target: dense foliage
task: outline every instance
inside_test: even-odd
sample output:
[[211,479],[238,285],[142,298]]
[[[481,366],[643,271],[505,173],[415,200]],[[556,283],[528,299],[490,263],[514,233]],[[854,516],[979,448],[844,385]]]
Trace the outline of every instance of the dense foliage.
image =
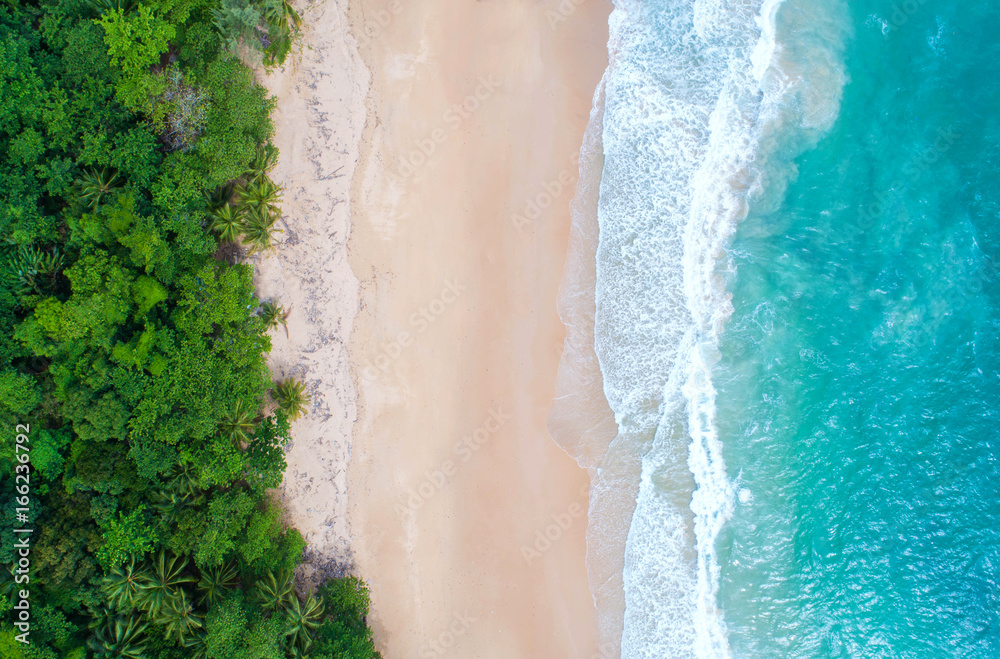
[[151,659],[325,657],[376,657],[364,620],[369,602],[363,583],[353,578],[332,580],[314,596],[296,595],[291,576],[305,546],[300,534],[281,525],[279,511],[265,492],[281,483],[290,417],[304,412],[308,397],[296,382],[273,384],[265,363],[270,331],[284,321],[283,309],[256,300],[250,268],[237,263],[238,241],[253,249],[267,249],[281,191],[266,176],[277,155],[270,143],[272,102],[240,59],[260,53],[265,64],[282,61],[300,21],[289,3],[277,0],[46,0],[0,5],[0,422],[4,435],[0,458],[2,493],[0,563],[13,564],[15,424],[30,424],[31,645],[16,641],[10,613],[17,593],[9,567],[0,578],[0,657],[50,658],[125,657]]

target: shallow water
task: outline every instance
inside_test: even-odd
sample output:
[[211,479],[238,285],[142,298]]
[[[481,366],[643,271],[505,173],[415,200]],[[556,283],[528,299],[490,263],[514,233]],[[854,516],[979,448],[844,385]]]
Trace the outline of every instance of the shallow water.
[[608,557],[600,543],[624,552],[620,596],[597,601],[625,613],[602,617],[604,639],[620,637],[623,657],[819,657],[1000,656],[996,579],[1000,564],[1000,472],[995,455],[998,436],[998,206],[998,20],[989,3],[784,0],[759,2],[620,0],[612,16],[603,112],[595,114],[604,156],[582,160],[582,167],[600,168],[596,270],[576,292],[594,286],[594,348],[619,436],[571,449],[595,470],[589,542],[592,580]]

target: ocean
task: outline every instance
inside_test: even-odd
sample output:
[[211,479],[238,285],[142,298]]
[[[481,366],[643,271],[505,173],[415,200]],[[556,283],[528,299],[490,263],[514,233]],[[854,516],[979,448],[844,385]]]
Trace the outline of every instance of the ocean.
[[550,418],[553,436],[592,473],[588,563],[604,645],[620,657],[1000,657],[1000,345],[1000,11],[984,0],[617,0],[610,20],[609,67],[598,91],[581,159],[581,181],[559,311],[571,329],[559,379],[560,398]]

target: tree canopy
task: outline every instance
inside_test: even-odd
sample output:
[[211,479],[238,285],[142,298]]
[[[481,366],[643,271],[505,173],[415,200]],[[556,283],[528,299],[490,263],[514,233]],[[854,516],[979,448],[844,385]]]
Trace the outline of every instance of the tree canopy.
[[[377,657],[364,619],[368,604],[364,583],[351,577],[332,581],[314,597],[288,590],[268,604],[260,593],[290,577],[306,546],[298,532],[282,525],[280,511],[266,492],[281,483],[290,431],[288,412],[268,401],[274,387],[265,359],[278,312],[257,300],[250,268],[225,255],[228,250],[268,248],[281,192],[266,176],[277,155],[270,142],[272,102],[243,61],[255,58],[265,66],[280,63],[290,50],[300,19],[289,3],[272,0],[13,0],[0,5],[0,257],[0,418],[6,431],[0,450],[3,524],[14,527],[15,424],[30,424],[32,556],[32,645],[18,643],[8,614],[0,626],[0,656],[42,658],[131,657],[137,659],[315,657],[319,659]],[[12,610],[12,574],[0,573],[0,614]],[[0,559],[9,566],[15,555],[10,532],[1,534]],[[308,397],[301,393],[289,413],[303,413]]]

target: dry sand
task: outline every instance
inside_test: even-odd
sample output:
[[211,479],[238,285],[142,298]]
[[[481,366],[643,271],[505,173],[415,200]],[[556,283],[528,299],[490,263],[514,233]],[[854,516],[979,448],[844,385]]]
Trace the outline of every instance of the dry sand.
[[351,436],[356,417],[356,393],[350,374],[347,346],[358,304],[358,284],[347,261],[347,243],[350,231],[349,191],[365,120],[364,99],[368,92],[368,74],[351,43],[346,16],[346,1],[324,0],[304,7],[301,47],[288,58],[285,68],[258,77],[278,100],[274,120],[280,159],[271,177],[285,188],[276,250],[254,260],[259,298],[275,300],[291,312],[286,331],[272,332],[273,349],[268,361],[275,379],[293,376],[305,381],[313,399],[306,415],[292,425],[293,441],[286,455],[288,464],[283,485],[277,494],[285,509],[287,521],[300,530],[309,544],[311,567],[328,568],[350,564],[350,531],[348,523],[347,474]]
[[353,183],[350,262],[361,283],[360,307],[350,348],[359,401],[349,474],[353,550],[360,572],[371,583],[373,610],[369,620],[386,659],[420,657],[583,658],[599,656],[594,607],[584,563],[588,477],[549,437],[544,420],[552,402],[564,330],[556,314],[556,298],[565,256],[579,151],[595,88],[606,65],[608,5],[601,0],[531,2],[522,0],[353,0],[349,15],[373,80],[361,158]]
[[278,493],[290,521],[309,541],[314,568],[352,561],[372,588],[372,626],[385,659],[421,657],[583,658],[599,657],[594,606],[584,567],[588,475],[552,441],[545,427],[565,332],[554,309],[565,256],[578,154],[594,91],[605,66],[609,5],[601,0],[465,0],[322,0],[304,8],[304,47],[280,70],[260,78],[278,99],[275,141],[282,153],[273,177],[285,187],[283,233],[274,252],[256,260],[259,295],[292,309],[288,333],[274,332],[270,364],[276,376],[304,378],[313,397],[309,413],[294,425],[285,481]]

